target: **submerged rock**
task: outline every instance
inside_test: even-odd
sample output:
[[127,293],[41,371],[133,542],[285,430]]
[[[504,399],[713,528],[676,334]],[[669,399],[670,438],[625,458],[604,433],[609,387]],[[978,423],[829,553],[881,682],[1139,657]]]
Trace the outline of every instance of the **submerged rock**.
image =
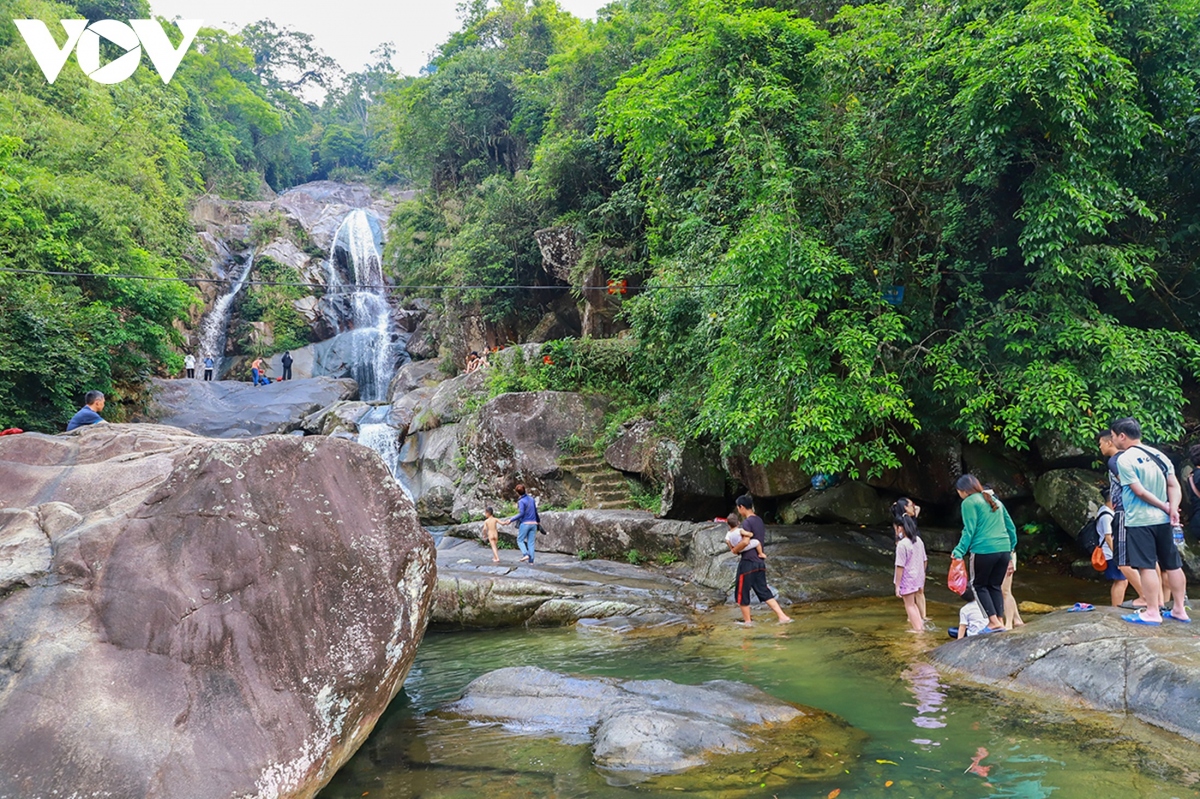
[[1200,643],[1191,626],[1166,620],[1161,627],[1136,626],[1119,619],[1124,610],[1100,608],[1088,613],[1054,612],[1015,630],[997,635],[979,636],[943,645],[932,653],[933,663],[984,684],[1011,689],[1027,695],[1037,694],[1102,710],[1128,713],[1144,721],[1200,743]]
[[288,433],[301,428],[305,417],[337,402],[357,398],[358,388],[353,380],[320,377],[279,382],[257,387],[238,381],[206,381],[190,379],[153,380],[153,396],[144,420],[182,429],[203,436],[218,438],[235,438]]
[[[469,685],[463,698],[445,708],[439,715],[498,723],[517,734],[555,737],[568,745],[589,745],[595,765],[616,784],[648,783],[649,788],[688,790],[747,789],[746,773],[755,770],[754,787],[776,788],[799,779],[825,779],[841,773],[845,759],[858,749],[864,737],[839,719],[822,711],[785,703],[748,684],[721,680],[686,686],[666,680],[625,681],[599,677],[578,677],[529,666],[499,669],[479,677]],[[828,752],[837,752],[844,760],[828,756]]]
[[339,439],[264,437],[244,442],[209,440],[175,429],[146,425],[98,425],[64,436],[29,434],[0,439],[0,485],[5,486],[0,521],[0,748],[0,795],[33,799],[86,795],[165,799],[224,799],[228,797],[312,797],[361,744],[404,681],[428,619],[435,577],[432,543],[419,527],[411,506],[373,452]]

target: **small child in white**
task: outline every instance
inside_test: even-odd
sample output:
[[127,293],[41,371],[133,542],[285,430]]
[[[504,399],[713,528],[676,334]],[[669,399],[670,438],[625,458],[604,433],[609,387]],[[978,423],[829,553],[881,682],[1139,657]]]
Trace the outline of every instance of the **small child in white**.
[[958,639],[975,636],[979,634],[988,627],[988,620],[977,600],[972,588],[969,584],[960,597],[967,603],[960,609],[959,618],[959,625],[957,629],[953,627],[949,628],[950,637]]
[[[730,529],[725,539],[727,544],[731,550],[738,545],[743,538],[752,538],[753,533],[740,527],[738,514],[734,513],[729,516],[726,521]],[[756,539],[753,539],[751,548],[756,548],[760,557],[767,558],[762,548],[762,543]]]

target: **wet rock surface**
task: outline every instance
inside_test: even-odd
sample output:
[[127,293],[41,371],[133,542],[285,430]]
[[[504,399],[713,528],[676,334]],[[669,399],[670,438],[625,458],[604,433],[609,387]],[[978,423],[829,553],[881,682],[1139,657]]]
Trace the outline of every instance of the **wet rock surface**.
[[152,381],[153,396],[144,420],[189,431],[198,435],[219,438],[243,438],[262,435],[287,433],[300,429],[305,417],[337,402],[357,398],[358,389],[353,380],[320,377],[279,382],[257,387],[237,381],[209,381],[185,379]]
[[834,776],[841,767],[819,751],[826,746],[843,753],[857,748],[863,737],[828,713],[783,702],[746,683],[719,680],[688,686],[665,680],[628,680],[574,676],[532,667],[511,667],[490,672],[471,682],[464,696],[441,711],[444,716],[495,722],[520,735],[554,736],[566,744],[590,746],[594,764],[615,784],[650,782],[650,786],[683,790],[712,789],[723,787],[745,788],[746,763],[754,763],[762,781],[773,787],[798,779],[819,779]]
[[248,441],[217,441],[154,425],[100,425],[58,437],[28,434],[0,439],[0,664],[0,795],[31,799],[80,795],[198,799],[238,796],[312,797],[365,739],[405,678],[427,622],[435,582],[433,543],[419,527],[411,506],[371,451],[334,438],[263,437]]
[[534,566],[519,562],[519,551],[501,550],[501,563],[493,564],[491,550],[478,540],[445,536],[438,545],[438,584],[431,622],[439,627],[481,629],[521,626],[560,626],[586,619],[641,616],[687,612],[722,603],[719,593],[689,585],[683,572],[669,573],[606,560],[581,561],[573,556],[538,552]]
[[1200,641],[1195,626],[1165,620],[1161,627],[1134,626],[1119,619],[1127,610],[1100,608],[1088,613],[1052,612],[1014,631],[956,641],[939,647],[931,656],[935,664],[978,682],[1031,695],[1043,695],[1101,710],[1126,713],[1200,743]]

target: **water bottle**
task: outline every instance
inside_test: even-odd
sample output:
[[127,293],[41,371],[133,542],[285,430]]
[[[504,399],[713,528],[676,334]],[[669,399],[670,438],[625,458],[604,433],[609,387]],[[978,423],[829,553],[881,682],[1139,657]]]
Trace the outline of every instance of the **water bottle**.
[[1184,548],[1184,533],[1181,525],[1173,525],[1172,530],[1173,540],[1176,547],[1179,548]]

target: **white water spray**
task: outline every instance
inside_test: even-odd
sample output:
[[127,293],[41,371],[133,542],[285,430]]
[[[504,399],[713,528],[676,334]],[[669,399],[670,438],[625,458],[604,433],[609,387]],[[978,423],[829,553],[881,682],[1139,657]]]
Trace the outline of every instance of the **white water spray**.
[[219,378],[225,349],[233,301],[244,286],[252,271],[254,262],[255,253],[252,249],[247,257],[245,267],[235,280],[229,292],[219,298],[208,315],[202,321],[200,329],[200,367],[203,368],[203,358],[210,356],[214,359],[214,377]]
[[[348,213],[334,235],[329,259],[326,264],[328,289],[330,293],[349,293],[352,316],[350,361],[352,376],[359,385],[360,398],[365,401],[384,400],[402,350],[395,341],[398,337],[392,318],[392,310],[387,298],[382,269],[382,260],[368,216],[361,208]],[[339,250],[345,253],[352,283],[344,280],[337,260]]]

